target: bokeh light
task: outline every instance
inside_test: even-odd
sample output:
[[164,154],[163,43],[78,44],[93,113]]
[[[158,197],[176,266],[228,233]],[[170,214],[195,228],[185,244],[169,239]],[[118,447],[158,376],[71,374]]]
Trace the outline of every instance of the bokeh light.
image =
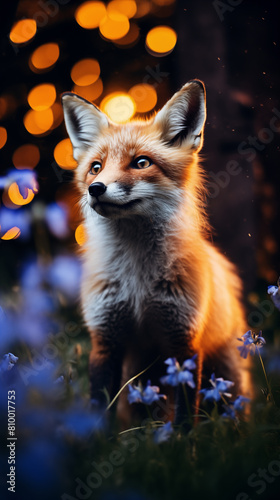
[[56,90],[53,84],[44,83],[36,86],[29,92],[28,97],[28,102],[31,108],[37,111],[42,111],[47,109],[53,105],[55,101],[56,97]]
[[118,12],[114,11],[107,14],[101,21],[99,27],[100,32],[106,39],[113,40],[117,40],[124,37],[128,33],[130,26],[130,24],[127,16]]
[[143,83],[134,86],[129,90],[129,94],[134,100],[136,104],[136,111],[140,113],[144,113],[152,110],[155,106],[157,102],[157,95],[156,91],[153,86],[148,84]]
[[8,195],[12,203],[20,206],[28,204],[32,201],[35,195],[33,191],[32,190],[28,188],[28,194],[26,198],[25,197],[24,199],[19,190],[19,188],[16,182],[14,182],[9,186],[8,191]]
[[93,59],[83,59],[78,62],[72,67],[71,74],[71,78],[76,85],[81,86],[86,86],[90,85],[96,81],[99,77],[100,73],[100,66],[97,60]]
[[136,14],[137,10],[137,5],[135,1],[133,0],[113,0],[108,4],[107,9],[107,11],[109,14],[114,12],[118,12],[122,14],[123,14],[129,18],[131,18]]
[[12,161],[14,166],[18,169],[34,169],[39,162],[40,158],[40,154],[39,149],[36,145],[32,144],[24,144],[15,150],[12,157]]
[[32,54],[30,58],[29,63],[30,68],[34,71],[45,71],[51,69],[57,61],[59,57],[60,53],[58,44],[54,43],[48,43],[43,45],[42,45],[35,50]]
[[7,132],[5,128],[4,127],[0,127],[0,149],[3,148],[7,141]]
[[153,0],[153,2],[157,5],[162,7],[171,5],[176,2],[174,1],[176,0]]
[[114,41],[115,45],[126,48],[131,47],[138,41],[140,34],[140,30],[137,24],[132,22],[130,26],[129,32],[122,38]]
[[141,3],[140,0],[137,4],[137,11],[135,15],[134,14],[134,18],[141,18],[148,14],[151,10],[152,5],[150,1],[148,0],[141,0]]
[[82,28],[89,29],[93,29],[99,27],[100,22],[106,15],[106,8],[103,2],[95,1],[88,1],[83,3],[79,6],[75,12],[75,18],[77,22]]
[[55,102],[50,109],[52,109],[51,110],[53,114],[53,123],[51,127],[49,128],[52,130],[59,126],[62,123],[63,119],[63,111],[62,106],[59,102]]
[[10,240],[15,239],[19,237],[21,232],[19,228],[15,226],[10,229],[2,236],[1,237],[2,240]]
[[7,99],[3,98],[5,97],[0,97],[0,119],[2,119],[5,115],[8,109],[8,104]]
[[59,142],[55,147],[54,152],[54,156],[55,160],[60,167],[64,169],[72,170],[76,168],[78,163],[74,160],[73,155],[73,150],[72,145],[70,139],[67,138]]
[[77,243],[81,246],[85,244],[87,240],[87,236],[86,231],[84,224],[79,224],[81,225],[78,225],[75,231],[75,238]]
[[29,110],[25,115],[23,121],[24,121],[24,125],[27,131],[33,135],[41,135],[45,133],[50,130],[53,124],[53,112],[49,107],[48,109],[41,111]]
[[115,92],[106,96],[102,101],[100,107],[102,111],[106,113],[109,118],[113,121],[117,123],[124,123],[132,118],[136,111],[136,104],[134,100],[130,95],[120,92]]
[[82,97],[90,101],[93,101],[97,99],[102,94],[103,90],[103,83],[100,77],[97,81],[90,85],[86,86],[82,86],[74,85],[72,91]]
[[176,44],[177,40],[177,35],[175,31],[171,28],[167,26],[159,26],[150,30],[147,35],[146,40],[146,46],[149,52],[151,52],[153,55],[162,56],[169,54],[174,48]]
[[17,44],[21,44],[26,42],[30,40],[35,36],[37,29],[36,21],[33,19],[24,19],[17,21],[13,26],[10,33],[10,39],[13,43]]

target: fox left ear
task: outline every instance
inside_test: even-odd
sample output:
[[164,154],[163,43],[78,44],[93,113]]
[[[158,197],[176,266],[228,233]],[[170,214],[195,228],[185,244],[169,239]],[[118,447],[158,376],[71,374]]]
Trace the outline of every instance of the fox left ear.
[[191,147],[195,152],[202,148],[203,130],[206,117],[205,88],[203,83],[199,80],[192,80],[183,86],[165,105],[156,115],[154,123],[160,127],[162,132],[162,139],[170,145],[185,145]]
[[64,93],[62,96],[62,101],[66,128],[73,147],[73,157],[77,160],[79,160],[80,155],[93,143],[103,128],[105,128],[109,126],[108,120],[105,114],[101,111],[95,105],[83,98],[73,93]]

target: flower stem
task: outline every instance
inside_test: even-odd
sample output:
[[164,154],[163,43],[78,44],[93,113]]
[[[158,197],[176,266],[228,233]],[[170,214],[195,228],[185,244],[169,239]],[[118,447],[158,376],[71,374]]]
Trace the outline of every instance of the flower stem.
[[188,397],[186,387],[184,383],[182,383],[182,386],[185,399],[188,415],[190,422],[191,424],[192,420],[192,415],[190,406]]
[[120,394],[128,384],[129,384],[134,380],[144,373],[152,366],[157,362],[160,357],[159,355],[149,366],[131,378],[124,384],[115,396],[107,407],[106,406],[106,410],[107,412],[117,399]]
[[228,401],[224,398],[223,394],[220,393],[221,398],[224,403],[228,406],[229,406],[229,405]]
[[259,357],[263,371],[265,378],[268,390],[268,394],[267,399],[269,401],[273,401],[271,402],[275,403],[270,384],[268,380],[267,374],[265,368],[262,357],[258,348],[259,347],[256,347],[258,352]]
[[151,421],[153,420],[150,409],[148,405],[145,405],[148,416]]

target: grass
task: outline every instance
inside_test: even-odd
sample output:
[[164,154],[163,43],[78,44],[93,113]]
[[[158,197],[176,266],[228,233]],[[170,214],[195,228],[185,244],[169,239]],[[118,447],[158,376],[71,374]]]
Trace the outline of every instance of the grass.
[[[278,337],[279,314],[276,310],[268,319],[262,335],[269,340],[267,345],[261,352],[267,380],[256,352],[253,363],[256,398],[252,403],[250,417],[240,414],[238,420],[221,417],[213,402],[201,407],[201,414],[206,410],[210,417],[204,413],[198,424],[187,433],[180,428],[175,428],[168,441],[157,444],[154,440],[154,424],[147,418],[141,428],[123,433],[117,422],[108,428],[101,428],[99,417],[93,417],[89,410],[88,354],[90,347],[89,337],[81,323],[76,307],[68,307],[63,303],[53,312],[60,325],[64,325],[61,331],[64,335],[51,336],[46,345],[57,347],[54,351],[17,342],[9,349],[20,359],[11,371],[2,374],[0,397],[2,439],[6,440],[7,430],[7,390],[15,388],[17,396],[17,488],[21,500],[45,499],[64,500],[140,500],[201,499],[212,498],[224,500],[277,499],[280,486],[280,385],[279,381],[280,363],[275,362],[275,347]],[[34,370],[34,362],[42,352],[55,352],[54,358]],[[7,451],[5,445],[1,448],[2,470],[7,470]],[[34,371],[24,382],[21,371],[23,366]],[[267,396],[271,390],[273,398]]]

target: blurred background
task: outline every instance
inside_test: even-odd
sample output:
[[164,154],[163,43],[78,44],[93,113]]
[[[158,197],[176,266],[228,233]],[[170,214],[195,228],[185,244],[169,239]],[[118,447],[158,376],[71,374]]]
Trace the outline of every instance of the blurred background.
[[33,169],[39,181],[39,192],[22,199],[15,183],[3,191],[1,205],[13,211],[18,224],[10,228],[4,223],[1,232],[1,274],[3,286],[16,276],[16,264],[37,248],[41,235],[34,236],[34,226],[30,230],[19,228],[19,212],[27,214],[31,224],[45,218],[48,205],[59,214],[59,207],[66,210],[69,223],[63,230],[53,224],[52,234],[46,234],[51,253],[66,248],[72,252],[76,240],[81,245],[85,234],[71,201],[71,190],[68,185],[76,164],[71,155],[71,146],[64,127],[60,100],[62,92],[71,90],[100,106],[114,121],[123,122],[133,117],[146,116],[160,108],[180,86],[190,79],[199,78],[206,84],[208,113],[202,157],[209,183],[208,205],[214,240],[231,259],[238,264],[247,292],[256,286],[257,277],[272,283],[277,280],[279,272],[279,143],[280,115],[278,98],[279,86],[279,31],[277,27],[277,9],[273,1],[227,1],[223,2],[168,0],[85,2],[69,0],[22,0],[8,4],[1,16],[1,53],[0,132],[1,176],[11,169]]
[[[85,234],[71,183],[76,166],[62,117],[61,94],[66,91],[73,91],[99,106],[116,122],[123,123],[132,118],[149,116],[157,110],[188,80],[198,78],[204,81],[207,94],[207,118],[202,163],[207,174],[208,192],[206,202],[212,228],[212,239],[237,266],[244,283],[249,325],[257,329],[266,328],[274,345],[279,345],[274,313],[266,294],[266,286],[276,284],[280,271],[279,259],[280,249],[280,178],[279,27],[277,3],[271,0],[213,0],[113,0],[109,2],[64,0],[21,0],[5,3],[0,19],[1,48],[0,115],[0,355],[12,350],[24,364],[17,364],[24,395],[33,379],[33,402],[40,413],[44,411],[45,390],[50,389],[50,370],[55,383],[50,390],[64,403],[66,395],[72,406],[68,413],[52,415],[55,420],[64,419],[64,425],[80,433],[82,418],[85,430],[88,424],[83,408],[80,417],[75,405],[81,393],[87,405],[87,366],[88,340],[83,328],[78,306],[80,267],[76,249],[82,250]],[[47,432],[41,435],[40,414],[34,425],[34,443],[42,439],[42,456],[32,441],[26,444],[30,464],[42,460],[46,467],[50,456],[59,459],[62,448],[52,450]],[[53,472],[47,468],[45,475],[37,477],[39,481],[46,481]],[[23,477],[27,473],[22,462]]]

